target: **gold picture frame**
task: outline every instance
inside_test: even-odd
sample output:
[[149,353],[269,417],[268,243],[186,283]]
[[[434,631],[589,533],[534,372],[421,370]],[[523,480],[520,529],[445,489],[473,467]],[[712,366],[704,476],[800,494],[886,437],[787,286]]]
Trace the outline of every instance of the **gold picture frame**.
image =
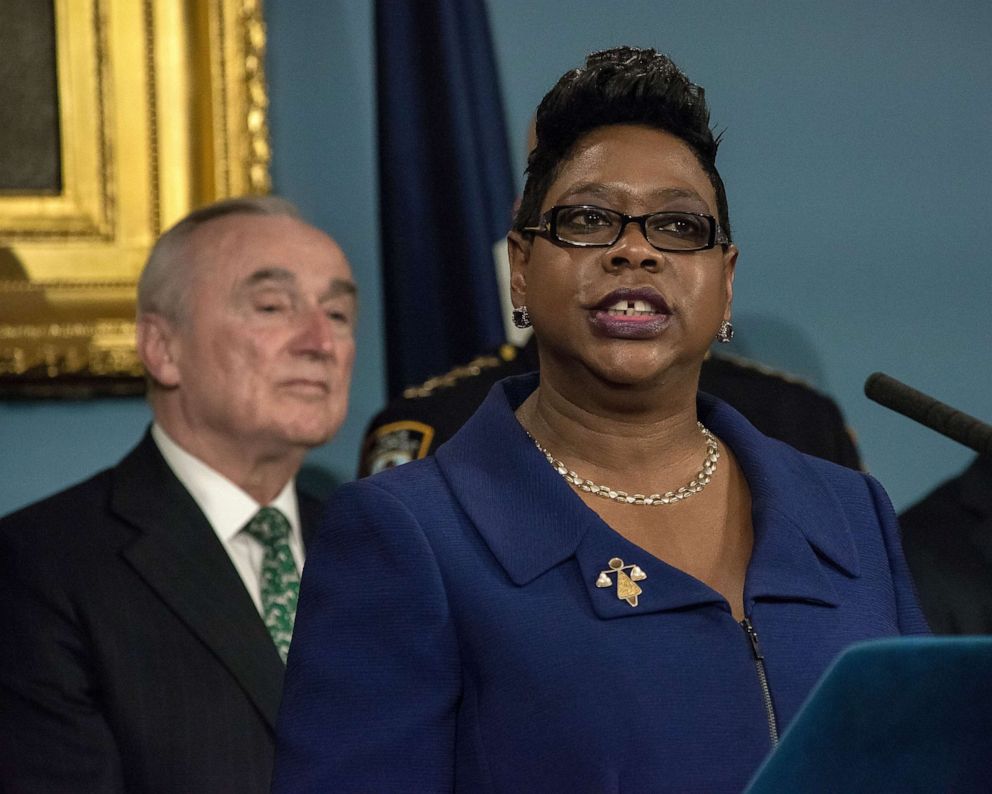
[[268,192],[270,156],[264,66],[265,30],[261,0],[53,0],[61,179],[59,190],[46,192],[0,191],[0,396],[78,396],[139,393],[143,388],[142,368],[133,347],[136,281],[150,247],[161,231],[197,206],[228,196]]

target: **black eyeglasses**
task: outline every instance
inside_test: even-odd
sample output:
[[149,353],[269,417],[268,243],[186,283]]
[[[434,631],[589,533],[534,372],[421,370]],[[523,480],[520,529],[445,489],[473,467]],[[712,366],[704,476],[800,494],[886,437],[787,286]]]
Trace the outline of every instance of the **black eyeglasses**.
[[729,237],[712,216],[685,212],[660,212],[637,216],[631,216],[612,210],[592,205],[565,205],[553,207],[541,216],[539,226],[525,227],[524,231],[531,232],[568,246],[585,247],[608,247],[617,243],[628,223],[638,223],[647,242],[657,250],[669,252],[688,252],[711,249],[717,244],[725,245],[731,242]]

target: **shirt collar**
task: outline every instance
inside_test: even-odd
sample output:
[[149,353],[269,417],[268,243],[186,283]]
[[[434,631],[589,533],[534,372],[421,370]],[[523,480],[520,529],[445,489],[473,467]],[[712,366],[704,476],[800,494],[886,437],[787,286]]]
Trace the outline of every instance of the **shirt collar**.
[[[194,499],[221,540],[227,543],[241,530],[262,506],[255,499],[214,469],[178,445],[157,422],[152,424],[151,434],[163,457],[176,476]],[[268,506],[279,509],[286,517],[295,536],[300,534],[299,511],[294,478],[291,478]]]

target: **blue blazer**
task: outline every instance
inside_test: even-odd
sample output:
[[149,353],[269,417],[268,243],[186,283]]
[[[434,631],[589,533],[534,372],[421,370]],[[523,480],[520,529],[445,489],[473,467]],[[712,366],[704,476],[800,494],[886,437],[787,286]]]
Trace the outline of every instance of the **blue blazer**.
[[[277,733],[275,792],[658,792],[739,792],[772,745],[772,729],[784,729],[826,666],[846,645],[868,638],[927,632],[900,549],[895,516],[883,490],[871,477],[813,458],[761,434],[727,404],[700,394],[699,419],[733,449],[751,489],[755,541],[745,583],[745,610],[761,642],[754,644],[719,593],[619,536],[582,502],[529,440],[512,413],[538,384],[536,374],[499,382],[474,417],[430,458],[339,488],[307,562]],[[618,597],[611,557],[642,569],[636,607]],[[611,586],[596,586],[605,571]]]

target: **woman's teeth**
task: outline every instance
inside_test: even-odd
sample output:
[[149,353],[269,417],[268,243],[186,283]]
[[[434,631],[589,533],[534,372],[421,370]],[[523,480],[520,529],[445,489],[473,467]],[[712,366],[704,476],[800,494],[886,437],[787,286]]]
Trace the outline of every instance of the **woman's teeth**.
[[658,313],[655,308],[645,301],[639,300],[632,301],[626,300],[620,300],[611,306],[606,308],[606,313],[611,316],[636,316],[653,315]]

